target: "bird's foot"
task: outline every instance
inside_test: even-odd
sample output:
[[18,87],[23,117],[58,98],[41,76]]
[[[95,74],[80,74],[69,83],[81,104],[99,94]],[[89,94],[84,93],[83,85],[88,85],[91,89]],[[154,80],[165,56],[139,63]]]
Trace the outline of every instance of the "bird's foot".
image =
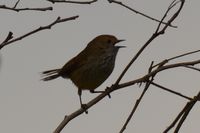
[[85,111],[86,114],[88,114],[87,108],[88,108],[87,104],[81,104],[81,108]]

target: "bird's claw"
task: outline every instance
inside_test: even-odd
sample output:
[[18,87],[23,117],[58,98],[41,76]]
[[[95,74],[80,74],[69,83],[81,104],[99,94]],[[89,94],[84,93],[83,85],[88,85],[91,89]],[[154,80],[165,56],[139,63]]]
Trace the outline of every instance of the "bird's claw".
[[81,104],[81,108],[85,111],[86,114],[88,114],[87,108],[89,107],[85,104]]

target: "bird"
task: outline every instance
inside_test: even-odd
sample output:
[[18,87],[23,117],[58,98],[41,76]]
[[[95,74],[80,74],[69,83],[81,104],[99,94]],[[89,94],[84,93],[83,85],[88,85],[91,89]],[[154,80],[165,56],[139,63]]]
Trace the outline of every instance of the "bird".
[[42,79],[43,81],[47,81],[55,79],[59,77],[61,77],[65,79],[70,79],[75,85],[78,89],[78,92],[80,104],[82,108],[85,108],[85,104],[82,103],[82,97],[81,99],[82,91],[84,90],[88,90],[92,93],[101,93],[104,91],[96,91],[94,90],[98,87],[109,77],[113,70],[115,65],[116,56],[120,48],[124,48],[126,46],[119,46],[115,44],[126,40],[121,39],[117,39],[114,35],[104,34],[96,37],[88,43],[86,47],[76,56],[70,60],[62,67],[58,69],[47,70],[47,71],[42,72],[43,77]]

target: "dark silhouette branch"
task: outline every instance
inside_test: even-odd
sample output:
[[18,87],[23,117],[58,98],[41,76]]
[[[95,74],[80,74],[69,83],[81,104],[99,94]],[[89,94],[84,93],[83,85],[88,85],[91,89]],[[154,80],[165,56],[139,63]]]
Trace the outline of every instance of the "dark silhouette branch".
[[187,103],[189,103],[185,111],[185,112],[179,122],[174,132],[174,133],[178,133],[179,131],[179,130],[186,119],[190,112],[192,108],[193,108],[197,101],[199,101],[200,97],[200,92],[196,95],[198,96],[196,96],[189,102]]
[[[153,68],[167,63],[172,60],[182,57],[196,53],[200,52],[200,50],[197,50],[193,51],[181,54],[182,55],[175,56],[168,59],[166,59],[159,63],[153,66]],[[189,66],[184,66],[187,67]]]
[[[173,68],[182,67],[186,65],[193,65],[200,64],[200,60],[194,60],[196,61],[186,62],[182,62],[168,65],[159,67],[155,70],[152,71],[146,75],[140,78],[136,79],[132,81],[127,82],[119,84],[120,85],[113,85],[110,87],[108,87],[104,93],[102,93],[96,97],[86,104],[86,111],[87,110],[97,103],[109,94],[114,91],[121,89],[125,87],[131,86],[135,84],[144,82],[148,81],[149,78],[157,74],[162,71]],[[73,119],[85,112],[85,109],[83,109],[81,108],[69,115],[65,116],[64,120],[61,122],[54,132],[55,133],[60,133],[61,130]]]
[[9,32],[6,38],[2,43],[6,43],[7,42],[13,38],[13,33],[11,32]]
[[125,123],[121,129],[119,133],[123,133],[125,130],[127,126],[131,119],[132,119],[133,115],[134,114],[142,99],[144,95],[148,89],[150,85],[151,80],[150,82],[149,80],[149,82],[147,82],[143,91],[139,98],[140,99],[136,99],[138,100],[136,101],[132,110],[127,119]]
[[196,102],[200,100],[200,91],[191,101],[187,102],[187,103],[181,111],[177,116],[175,119],[170,125],[163,133],[167,133],[169,131],[175,126],[178,121],[179,121],[179,122],[174,132],[174,133],[178,133],[180,128],[181,127],[183,123],[186,119],[189,113],[195,104]]
[[10,36],[10,35],[6,38],[8,38],[10,39],[6,39],[6,41],[4,41],[4,42],[0,44],[0,50],[5,46],[6,46],[12,43],[20,40],[24,38],[40,31],[48,29],[52,29],[50,28],[56,24],[64,22],[71,20],[73,20],[79,17],[80,16],[71,16],[73,17],[65,18],[61,18],[59,17],[54,21],[48,25],[44,26],[41,26],[38,28],[23,35],[19,37],[15,38],[12,37],[11,39]]
[[[134,114],[142,99],[144,95],[150,86],[151,84],[152,81],[153,83],[154,77],[156,75],[152,76],[150,80],[146,82],[145,87],[142,93],[135,103],[133,108],[127,119],[125,123],[121,129],[119,133],[123,133],[125,130],[127,126],[131,119],[132,119],[133,115]],[[149,68],[149,74],[152,70],[153,62],[152,62],[150,67]]]
[[142,77],[135,80],[119,84],[117,88],[118,89],[125,87],[127,87],[135,84],[138,83],[145,81],[145,79],[147,79],[157,73],[165,70],[179,67],[183,67],[189,65],[193,65],[191,66],[198,64],[200,64],[200,60],[196,60],[188,62],[183,62],[172,64],[159,67],[158,68],[154,70],[150,73]]
[[29,10],[38,11],[42,11],[53,10],[53,8],[51,7],[35,8],[17,8],[18,3],[19,5],[20,0],[18,0],[13,7],[8,7],[5,5],[0,5],[0,9],[5,9],[15,11],[17,12],[22,11]]
[[[124,4],[120,1],[112,0],[108,0],[109,3],[114,3],[122,6],[136,13],[136,14],[140,14],[140,15],[152,20],[160,23],[161,21],[157,19],[145,14],[130,7]],[[170,24],[169,26],[175,28],[177,28],[177,26],[174,26]],[[162,24],[168,24],[166,22],[162,22]]]
[[97,2],[98,0],[84,1],[78,1],[64,0],[46,0],[54,4],[55,3],[66,3],[79,4],[91,4]]
[[21,0],[18,0],[15,4],[13,8],[16,8],[20,1]]
[[161,89],[169,92],[184,98],[188,100],[192,100],[193,99],[180,93],[167,88],[156,83],[152,82],[151,83],[151,84]]
[[[142,47],[126,67],[117,80],[114,85],[113,85],[105,90],[105,92],[99,95],[86,104],[86,108],[84,109],[81,108],[69,115],[66,115],[64,119],[58,126],[55,130],[54,133],[60,133],[65,126],[73,119],[80,115],[97,103],[109,94],[114,91],[118,90],[118,89],[133,85],[136,83],[138,83],[147,82],[149,78],[154,77],[158,72],[172,68],[185,66],[188,65],[192,65],[199,64],[200,62],[200,60],[189,62],[183,62],[169,65],[163,66],[161,66],[154,70],[150,72],[146,75],[141,78],[121,84],[119,84],[124,75],[130,67],[144,50],[154,39],[160,35],[164,34],[165,31],[171,24],[179,14],[183,6],[185,1],[183,0],[182,0],[179,8],[178,9],[172,16],[164,26],[161,30],[160,27],[160,26],[168,13],[171,10],[167,10],[165,14],[159,23],[158,27],[155,32],[150,38]],[[175,3],[174,7],[176,5]]]
[[166,25],[161,29],[160,30],[160,26],[162,22],[162,19],[163,21],[166,17],[166,16],[170,10],[167,10],[165,14],[161,20],[155,32],[150,38],[141,48],[129,63],[119,77],[115,83],[115,84],[119,84],[119,83],[127,71],[130,67],[136,60],[141,54],[148,45],[156,38],[160,35],[164,34],[165,31],[169,26],[175,19],[179,14],[185,2],[185,0],[182,0],[181,3],[181,4],[179,8],[174,14],[168,21]]
[[2,9],[6,9],[18,12],[21,11],[29,10],[38,11],[42,11],[53,10],[53,8],[51,7],[37,8],[14,8],[8,7],[4,5],[0,5],[1,10]]
[[174,127],[177,122],[178,122],[182,115],[185,111],[189,104],[187,103],[186,105],[181,111],[172,123],[163,133],[167,133],[170,129]]
[[190,66],[185,66],[183,67],[187,68],[200,72],[200,68],[198,68]]

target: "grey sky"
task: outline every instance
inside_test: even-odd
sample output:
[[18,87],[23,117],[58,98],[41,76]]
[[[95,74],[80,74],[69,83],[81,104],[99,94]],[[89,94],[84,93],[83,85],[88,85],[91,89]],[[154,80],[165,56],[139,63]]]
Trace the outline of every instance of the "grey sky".
[[[69,114],[79,108],[77,89],[70,80],[65,80],[61,78],[47,82],[40,81],[41,77],[40,72],[50,69],[59,68],[83,49],[91,39],[101,34],[112,34],[121,39],[126,39],[126,41],[120,44],[128,47],[119,51],[116,62],[116,66],[111,76],[98,88],[99,90],[111,85],[117,78],[126,65],[138,50],[149,38],[153,33],[158,23],[136,14],[116,4],[110,4],[105,0],[101,0],[91,5],[59,4],[52,4],[43,0],[21,0],[19,7],[40,7],[53,6],[55,11],[38,12],[40,11],[23,11],[18,13],[13,11],[5,10],[0,9],[0,16],[1,20],[0,29],[1,29],[0,40],[3,40],[10,30],[14,33],[15,38],[41,26],[46,25],[54,21],[58,16],[65,17],[70,17],[76,15],[80,16],[78,19],[63,23],[58,24],[50,30],[39,32],[22,40],[7,46],[0,51],[1,58],[0,81],[0,132],[5,133],[49,133],[53,131],[63,119],[65,115]],[[173,28],[168,28],[166,33],[152,42],[137,61],[130,69],[121,82],[129,81],[139,77],[146,73],[151,62],[152,61],[158,62],[170,57],[194,50],[200,49],[199,40],[200,33],[199,29],[200,17],[199,19],[200,6],[200,0],[187,0],[185,6],[180,15],[173,24],[178,26],[177,30]],[[135,102],[140,95],[143,88],[136,85],[111,93],[112,99],[105,98],[100,102],[91,108],[88,115],[84,114],[73,120],[63,131],[69,133],[115,133],[119,131],[131,110]],[[125,132],[130,133],[134,132],[139,133],[160,133],[169,125],[187,102],[186,100],[152,86],[148,91]],[[199,90],[199,82],[200,74],[195,71],[181,68],[182,69],[174,69],[160,73],[155,79],[156,82],[191,97],[197,94]],[[153,0],[149,1],[145,0],[124,0],[123,2],[133,8],[156,18],[160,19],[166,10],[171,0]],[[200,116],[199,118],[200,105],[196,104],[181,129],[180,133],[195,133],[199,131]],[[85,103],[96,96],[84,90],[83,95],[83,100]],[[0,5],[5,4],[8,6],[14,6],[15,0],[1,0]],[[200,54],[195,54],[180,60],[185,61],[199,59]]]

